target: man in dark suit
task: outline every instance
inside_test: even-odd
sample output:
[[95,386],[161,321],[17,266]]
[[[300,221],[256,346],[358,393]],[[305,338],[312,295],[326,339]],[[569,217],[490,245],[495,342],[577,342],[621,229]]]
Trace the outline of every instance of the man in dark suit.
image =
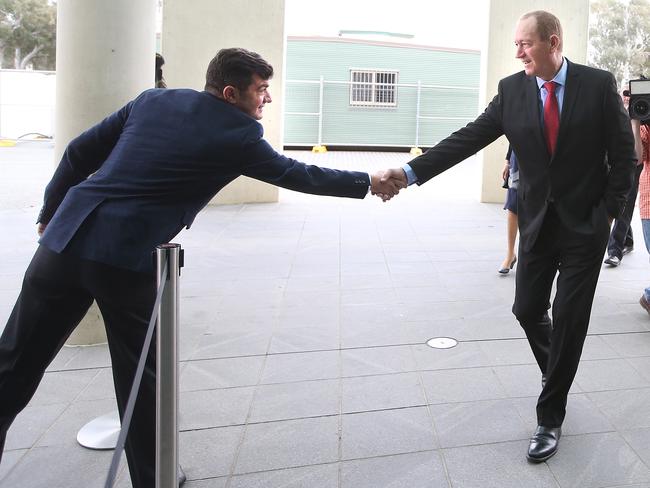
[[[156,295],[152,253],[158,244],[169,242],[184,227],[189,228],[198,212],[227,184],[242,174],[300,192],[362,199],[369,192],[394,195],[401,183],[380,183],[380,175],[309,166],[276,153],[263,138],[261,120],[265,103],[272,102],[267,88],[274,69],[257,54],[237,48],[221,50],[209,64],[204,91],[150,89],[71,142],[45,191],[44,205],[38,219],[40,244],[25,274],[22,290],[0,339],[0,456],[9,425],[31,399],[45,370],[95,299],[105,321],[119,412],[123,414]],[[133,488],[152,488],[155,482],[155,358],[151,350],[125,447]]]
[[[519,159],[518,218],[520,230],[520,246],[513,311],[524,330],[542,374],[543,387],[537,403],[538,426],[529,444],[528,460],[539,463],[556,453],[566,409],[567,395],[576,373],[587,329],[601,262],[607,242],[611,221],[621,214],[631,184],[636,157],[629,119],[618,94],[614,77],[608,72],[572,63],[562,55],[562,33],[559,20],[549,12],[535,11],[520,17],[515,32],[516,57],[524,64],[524,70],[501,80],[496,95],[481,116],[402,168],[390,170],[386,177],[393,177],[404,182],[421,184],[470,156],[505,134]],[[557,274],[557,289],[552,308],[552,322],[547,313],[553,281]]]

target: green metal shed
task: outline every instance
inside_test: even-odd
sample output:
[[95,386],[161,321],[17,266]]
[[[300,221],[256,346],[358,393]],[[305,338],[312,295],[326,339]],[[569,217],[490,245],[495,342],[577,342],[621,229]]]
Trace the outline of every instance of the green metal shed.
[[480,69],[480,51],[444,48],[402,43],[342,38],[308,37],[289,37],[287,41],[284,143],[287,147],[320,145],[361,147],[366,146],[429,147],[476,117],[479,109],[478,104]]

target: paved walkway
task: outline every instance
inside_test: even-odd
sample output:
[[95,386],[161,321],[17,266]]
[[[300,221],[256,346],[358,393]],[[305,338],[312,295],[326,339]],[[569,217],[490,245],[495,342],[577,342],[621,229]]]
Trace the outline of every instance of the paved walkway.
[[[637,216],[637,248],[618,268],[602,270],[583,360],[571,395],[559,453],[547,462],[534,466],[525,461],[527,441],[535,426],[534,406],[541,378],[522,332],[510,312],[514,277],[497,275],[505,240],[505,218],[500,205],[478,203],[479,166],[471,159],[422,187],[409,189],[391,202],[344,200],[282,192],[280,203],[210,207],[198,217],[192,229],[179,238],[187,253],[182,278],[181,344],[180,459],[189,479],[187,488],[479,488],[650,488],[650,318],[636,303],[650,275]],[[115,409],[108,354],[103,346],[64,348],[49,369],[38,392],[10,431],[0,473],[1,488],[102,487],[112,452],[86,450],[75,442],[76,433],[87,421]],[[17,293],[22,274],[35,247],[34,225],[43,186],[52,170],[51,143],[24,143],[0,150],[0,181],[3,264],[0,270],[0,328],[4,324]],[[333,166],[372,169],[399,165],[409,159],[407,154],[367,153],[297,153],[297,157]],[[424,342],[439,335],[457,338],[459,346],[446,350],[430,349]],[[122,472],[118,487],[131,486]]]

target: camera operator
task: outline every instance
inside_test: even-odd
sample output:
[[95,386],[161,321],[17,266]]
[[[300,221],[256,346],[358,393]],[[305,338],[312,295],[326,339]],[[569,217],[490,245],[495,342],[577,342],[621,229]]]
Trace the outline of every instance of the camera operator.
[[[631,224],[639,186],[639,181],[643,166],[640,155],[638,157],[632,186],[626,198],[625,207],[620,217],[615,219],[609,238],[607,248],[607,256],[603,262],[611,267],[616,267],[620,265],[624,256],[633,251],[634,247],[634,238]],[[631,115],[630,103],[631,99],[629,90],[623,90],[622,95],[623,105]],[[632,118],[633,128],[634,131],[634,123],[639,124],[639,120]],[[637,141],[635,138],[635,147]]]
[[[643,169],[640,176],[639,183],[639,209],[646,248],[650,254],[650,125],[641,123],[637,118],[631,120],[635,141],[635,147],[639,161],[642,161]],[[640,304],[650,315],[650,286],[645,289],[643,294],[640,299]]]

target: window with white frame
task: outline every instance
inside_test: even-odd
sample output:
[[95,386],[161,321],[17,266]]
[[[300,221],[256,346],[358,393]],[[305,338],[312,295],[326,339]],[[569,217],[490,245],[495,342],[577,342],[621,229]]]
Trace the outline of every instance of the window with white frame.
[[397,71],[360,70],[350,70],[350,105],[361,106],[389,107],[397,105]]

